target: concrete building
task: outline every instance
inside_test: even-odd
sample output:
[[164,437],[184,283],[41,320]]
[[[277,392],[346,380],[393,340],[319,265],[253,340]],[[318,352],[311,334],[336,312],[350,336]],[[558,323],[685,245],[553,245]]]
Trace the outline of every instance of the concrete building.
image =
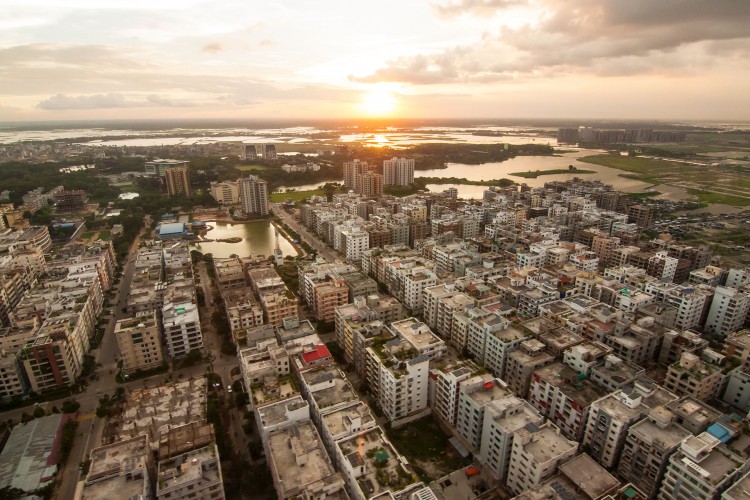
[[654,225],[655,207],[648,205],[637,204],[629,206],[627,210],[628,220],[629,223],[635,223],[640,228],[649,228]]
[[717,499],[721,493],[732,485],[748,468],[748,463],[744,459],[728,449],[720,440],[705,431],[697,436],[689,436],[683,440],[678,451],[670,457],[667,471],[662,482],[658,497],[661,500],[674,500],[685,498],[702,500]]
[[723,500],[748,500],[750,489],[750,471],[740,478],[729,488],[719,497]]
[[606,395],[606,392],[569,367],[558,363],[554,363],[535,370],[531,377],[528,400],[535,407],[552,422],[557,426],[566,437],[579,441],[583,435],[591,404],[596,400]]
[[239,192],[239,186],[237,181],[222,181],[220,182],[212,182],[210,185],[210,192],[213,198],[221,205],[232,205],[240,203]]
[[171,429],[160,437],[159,446],[159,461],[157,465],[156,499],[161,500],[181,498],[225,499],[219,453],[214,437],[211,425],[198,422],[193,422]]
[[700,400],[705,401],[718,397],[724,378],[720,368],[702,361],[695,354],[684,352],[679,361],[669,366],[664,384],[665,388],[673,392],[679,396],[690,395]]
[[266,181],[255,175],[249,175],[248,177],[238,179],[239,200],[245,213],[251,215],[266,215],[269,213],[268,202],[268,187]]
[[189,169],[187,165],[182,166],[171,166],[166,168],[164,177],[168,195],[171,196],[177,196],[190,197],[192,193],[191,185],[189,175]]
[[58,193],[54,196],[56,208],[58,212],[80,211],[86,208],[87,201],[87,195],[85,190],[66,190]]
[[652,409],[677,399],[675,394],[670,393],[655,383],[643,379],[638,381],[632,386],[605,396],[595,401],[591,404],[582,442],[587,448],[589,453],[599,464],[610,470],[616,466],[626,439],[628,430],[632,425],[646,416]]
[[722,399],[727,403],[741,410],[746,414],[750,413],[750,372],[741,366],[739,366],[727,373],[727,384]]
[[303,399],[299,394],[295,396],[262,406],[255,408],[255,421],[261,441],[264,447],[267,445],[269,434],[274,431],[284,429],[292,426],[300,422],[310,421],[310,408],[308,402]]
[[122,371],[127,374],[140,370],[147,370],[161,366],[164,361],[161,346],[161,336],[155,309],[151,314],[144,314],[131,318],[121,320],[117,322],[114,331],[120,351],[122,362]]
[[457,433],[468,446],[469,450],[475,454],[479,453],[483,436],[485,408],[493,402],[512,395],[502,380],[495,378],[488,374],[473,376],[465,381],[460,386],[456,422],[455,426]]
[[511,352],[508,358],[504,380],[508,383],[508,387],[518,396],[525,398],[528,394],[531,377],[533,371],[540,367],[547,365],[553,362],[555,358],[545,351],[545,346],[541,341],[534,339],[522,341],[517,350]]
[[408,158],[401,158],[395,157],[390,160],[385,160],[383,163],[383,171],[384,185],[389,186],[393,185],[402,186],[408,186],[414,182],[414,178],[415,160]]
[[404,340],[420,355],[425,355],[431,360],[439,360],[446,354],[447,348],[443,340],[436,336],[425,323],[423,323],[412,317],[391,323],[390,328],[392,332]]
[[491,402],[485,406],[481,443],[478,455],[474,455],[480,462],[491,469],[495,478],[500,481],[506,481],[515,434],[530,425],[540,426],[544,419],[535,408],[525,401],[514,396],[507,396]]
[[284,319],[292,317],[298,317],[298,302],[296,298],[290,298],[286,292],[272,292],[262,294],[260,297],[261,306],[264,313],[265,323],[275,326],[282,326]]
[[656,495],[670,457],[684,439],[689,436],[690,432],[674,422],[674,415],[664,407],[656,407],[650,411],[649,416],[630,427],[620,459],[618,467],[618,474],[623,480],[631,483],[651,498]]
[[145,162],[145,174],[148,176],[161,178],[165,177],[167,168],[171,168],[182,167],[187,168],[189,161],[184,160],[162,159],[157,159]]
[[146,499],[154,497],[155,467],[147,435],[142,435],[137,437],[116,442],[96,448],[91,450],[89,470],[79,500],[107,500],[115,498],[138,498]]
[[410,493],[422,489],[424,485],[416,480],[406,459],[398,454],[396,450],[379,427],[356,434],[336,442],[337,463],[344,478],[350,498],[356,500],[403,498],[413,498]]
[[197,306],[191,302],[189,303],[166,303],[162,309],[162,314],[163,332],[167,348],[167,352],[171,359],[178,359],[184,357],[193,350],[203,351],[203,340],[200,323],[200,319]]
[[404,339],[396,338],[391,340],[379,339],[366,349],[367,363],[371,368],[368,383],[377,403],[391,422],[422,415],[428,408],[428,376],[430,357],[426,354],[420,354]]
[[705,332],[721,337],[725,337],[729,334],[739,330],[745,322],[750,308],[750,293],[743,288],[739,289],[731,288],[723,286],[717,286],[715,292],[708,314],[705,326]]
[[343,173],[344,177],[343,181],[345,188],[356,192],[360,192],[358,189],[361,176],[363,174],[370,171],[370,166],[365,162],[361,162],[357,159],[349,162],[344,162],[343,167]]
[[507,479],[507,485],[511,492],[518,494],[531,489],[539,485],[544,481],[555,474],[560,464],[573,457],[578,449],[578,443],[564,438],[553,424],[548,422],[540,426],[533,424],[528,424],[523,428],[516,431],[513,441]]

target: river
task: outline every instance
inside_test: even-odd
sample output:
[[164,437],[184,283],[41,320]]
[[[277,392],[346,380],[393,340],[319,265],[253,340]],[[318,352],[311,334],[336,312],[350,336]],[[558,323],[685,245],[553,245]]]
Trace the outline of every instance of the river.
[[[214,228],[206,233],[206,238],[215,239],[223,239],[233,237],[239,237],[243,240],[238,243],[215,242],[193,243],[190,248],[205,253],[210,253],[215,257],[226,258],[233,254],[243,257],[254,255],[271,255],[275,247],[274,229],[269,220],[263,220],[246,223],[229,223],[210,221],[205,223]],[[279,239],[280,247],[284,255],[296,256],[297,253],[292,244],[280,234]]]
[[[650,184],[620,176],[624,171],[603,166],[577,161],[582,157],[602,153],[598,150],[580,149],[555,156],[518,156],[502,162],[493,162],[476,165],[456,163],[448,163],[446,169],[420,170],[415,171],[415,177],[454,177],[477,181],[506,178],[535,187],[541,187],[547,182],[558,180],[569,180],[576,176],[588,179],[598,179],[624,192],[635,192],[646,190]],[[429,191],[439,192],[450,187],[456,187],[460,198],[481,199],[486,186],[446,184],[427,184]],[[509,175],[516,172],[540,170],[565,169],[571,164],[582,170],[593,170],[596,174],[580,174],[572,173],[540,176],[536,178],[525,178]],[[280,186],[278,190],[294,189],[298,191],[315,189],[325,182],[319,182],[297,186]]]

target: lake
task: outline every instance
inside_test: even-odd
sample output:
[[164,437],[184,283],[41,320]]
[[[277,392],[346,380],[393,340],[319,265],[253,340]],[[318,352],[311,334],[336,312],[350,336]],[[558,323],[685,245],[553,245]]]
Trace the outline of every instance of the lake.
[[[271,256],[275,246],[274,228],[268,220],[246,223],[229,223],[210,221],[205,224],[214,228],[206,233],[206,238],[219,239],[234,237],[242,238],[242,242],[236,243],[216,242],[194,243],[190,247],[205,254],[210,252],[215,257],[226,258],[233,254],[243,257],[254,255],[262,255]],[[279,239],[280,247],[284,255],[296,256],[297,253],[292,244],[280,234]]]

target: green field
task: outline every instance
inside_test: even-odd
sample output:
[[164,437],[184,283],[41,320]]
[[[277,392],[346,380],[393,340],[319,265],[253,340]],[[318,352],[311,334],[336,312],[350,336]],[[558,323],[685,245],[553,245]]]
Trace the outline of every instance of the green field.
[[642,174],[653,175],[666,171],[672,171],[682,166],[673,162],[648,158],[625,156],[617,154],[600,154],[577,159],[582,162],[600,165],[621,170]]
[[295,191],[287,192],[282,192],[272,193],[270,196],[270,201],[278,203],[278,202],[282,202],[289,200],[296,202],[300,202],[309,197],[314,195],[321,196],[325,196],[325,191],[321,189],[316,189],[314,190]]
[[695,189],[688,189],[689,194],[697,196],[701,202],[712,204],[723,204],[735,206],[750,206],[750,199],[741,197]]
[[540,176],[548,175],[569,174],[594,174],[598,172],[591,170],[579,169],[575,169],[560,169],[542,170],[532,171],[518,172],[512,173],[509,175],[525,178],[536,178]]

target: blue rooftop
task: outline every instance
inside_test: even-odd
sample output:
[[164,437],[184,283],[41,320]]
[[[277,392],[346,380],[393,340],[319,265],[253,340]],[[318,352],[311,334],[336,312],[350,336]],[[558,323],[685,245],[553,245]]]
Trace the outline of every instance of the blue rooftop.
[[159,237],[163,236],[183,234],[185,230],[184,223],[167,223],[165,224],[161,224],[159,228]]

